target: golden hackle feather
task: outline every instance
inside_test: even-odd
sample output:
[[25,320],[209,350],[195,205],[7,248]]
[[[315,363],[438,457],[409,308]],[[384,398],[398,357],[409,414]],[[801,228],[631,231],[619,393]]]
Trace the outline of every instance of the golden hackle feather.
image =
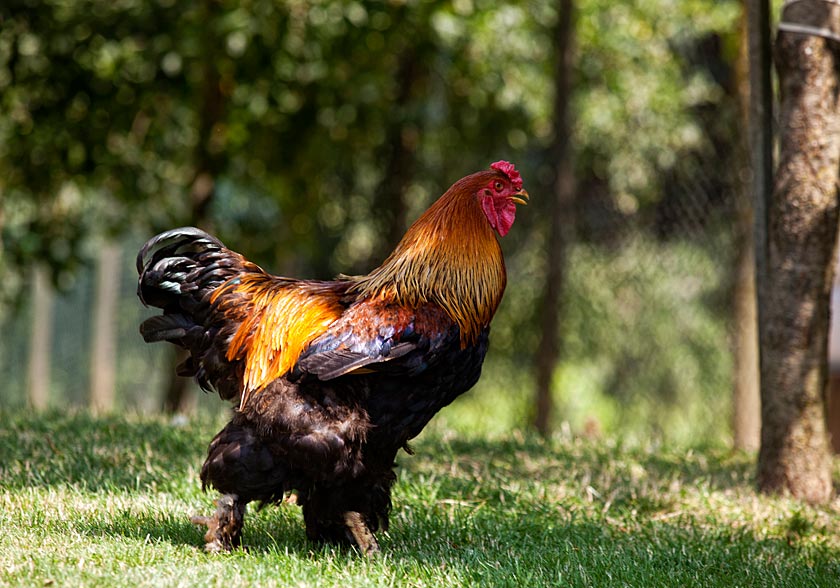
[[392,253],[381,266],[366,276],[352,276],[355,291],[363,297],[380,297],[410,307],[430,302],[439,305],[460,328],[462,347],[475,343],[481,330],[489,324],[501,300],[506,283],[506,274],[501,248],[474,194],[494,177],[494,172],[481,172],[458,181],[414,223]]

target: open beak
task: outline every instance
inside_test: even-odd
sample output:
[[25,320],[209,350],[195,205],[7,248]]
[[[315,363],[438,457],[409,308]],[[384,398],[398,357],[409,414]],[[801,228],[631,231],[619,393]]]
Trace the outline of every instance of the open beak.
[[529,198],[529,193],[523,189],[510,197],[510,200],[518,204],[527,205]]

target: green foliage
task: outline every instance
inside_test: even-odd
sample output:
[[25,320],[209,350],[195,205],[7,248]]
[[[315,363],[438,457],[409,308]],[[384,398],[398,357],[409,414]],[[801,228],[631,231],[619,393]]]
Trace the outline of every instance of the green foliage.
[[578,75],[573,112],[575,149],[579,154],[579,168],[590,171],[609,184],[620,209],[630,213],[661,198],[662,172],[673,167],[683,153],[710,147],[697,111],[701,106],[720,105],[725,102],[724,89],[712,78],[708,70],[691,63],[689,58],[695,46],[710,35],[734,35],[740,5],[736,2],[707,3],[702,1],[644,0],[617,3],[606,0],[592,0],[581,3],[577,30],[579,47]]
[[[399,140],[415,153],[417,171],[403,178],[411,212],[420,211],[449,181],[502,156],[517,161],[537,186],[552,164],[541,155],[523,161],[524,154],[540,154],[551,140],[553,2],[493,3],[483,1],[382,3],[377,1],[199,2],[183,6],[173,2],[12,0],[0,11],[0,95],[6,116],[0,123],[0,186],[7,198],[47,200],[69,181],[81,186],[100,216],[93,224],[120,228],[143,221],[158,227],[191,221],[188,192],[197,172],[205,165],[230,182],[239,199],[262,190],[279,204],[268,219],[287,228],[278,247],[253,242],[255,253],[272,259],[295,243],[315,268],[338,270],[367,259],[383,229],[373,195],[383,179],[383,159]],[[618,5],[593,0],[580,4],[573,136],[582,171],[605,179],[624,210],[659,198],[660,173],[704,140],[693,110],[701,104],[720,104],[722,96],[707,74],[688,63],[689,49],[706,35],[733,29],[738,3],[649,1]],[[39,253],[49,250],[52,224],[76,230],[77,240],[90,231],[83,220],[94,213],[78,209],[70,215],[39,207],[21,220],[4,220],[43,237]],[[237,238],[252,232],[246,227],[224,223]],[[129,207],[102,218],[117,199]],[[219,207],[214,220],[225,221],[225,207]],[[18,231],[5,239],[14,251]],[[70,262],[58,256],[56,266]]]
[[[103,234],[141,234],[197,221],[191,190],[202,172],[218,180],[205,220],[226,243],[272,271],[303,277],[330,277],[336,273],[365,271],[379,261],[400,206],[411,221],[452,181],[501,157],[516,162],[534,199],[504,243],[510,271],[509,291],[493,327],[493,349],[480,387],[463,405],[477,425],[493,418],[498,432],[520,425],[528,416],[531,358],[536,347],[535,310],[543,281],[544,222],[553,167],[548,150],[552,140],[554,2],[323,0],[176,1],[166,0],[9,0],[0,5],[0,110],[9,115],[0,117],[0,297],[26,299],[25,275],[35,262],[52,265],[58,286],[69,287]],[[730,371],[725,310],[713,301],[725,286],[727,266],[714,263],[714,252],[685,241],[657,244],[634,225],[664,200],[669,174],[693,154],[714,151],[706,121],[723,117],[732,98],[707,65],[692,60],[700,41],[718,35],[731,45],[738,2],[643,0],[621,3],[587,0],[578,3],[572,142],[580,176],[603,184],[608,209],[629,229],[616,236],[609,227],[572,253],[568,298],[571,321],[564,329],[567,358],[556,376],[562,419],[578,429],[590,418],[639,438],[652,425],[657,436],[676,442],[720,440],[724,435]],[[119,383],[125,406],[146,406],[151,351],[137,351],[134,311],[121,310],[121,347],[127,350]],[[61,390],[82,390],[85,359],[76,333],[57,333],[57,346],[79,351],[63,357]],[[401,203],[385,192],[390,157],[401,147],[409,162],[398,176]],[[7,329],[0,349],[21,349],[21,329]],[[23,380],[14,360],[4,360],[12,382]],[[596,199],[583,185],[581,202]]]
[[751,456],[708,451],[683,453],[665,449],[628,449],[610,442],[593,442],[565,436],[546,442],[522,435],[455,441],[428,435],[418,444],[416,457],[402,456],[391,531],[382,537],[383,556],[368,561],[349,549],[307,544],[298,507],[286,505],[249,510],[244,537],[249,550],[210,556],[201,551],[201,532],[188,523],[189,515],[210,511],[212,496],[201,494],[197,474],[205,446],[221,422],[172,426],[158,419],[94,419],[83,414],[32,416],[5,413],[0,431],[0,524],[0,567],[4,585],[271,586],[615,586],[731,586],[734,578],[743,586],[836,586],[840,545],[833,528],[838,506],[812,507],[785,499],[757,496],[753,489]]
[[157,64],[166,30],[158,31],[159,24],[176,20],[158,3],[43,0],[24,2],[13,0],[0,7],[0,109],[9,113],[0,123],[0,190],[3,194],[3,239],[11,270],[28,267],[37,261],[51,265],[57,274],[75,272],[88,239],[118,229],[122,231],[138,210],[152,210],[146,206],[150,197],[162,203],[184,185],[183,159],[177,157],[188,145],[189,133],[184,132],[179,105],[168,96],[176,86],[159,73]]

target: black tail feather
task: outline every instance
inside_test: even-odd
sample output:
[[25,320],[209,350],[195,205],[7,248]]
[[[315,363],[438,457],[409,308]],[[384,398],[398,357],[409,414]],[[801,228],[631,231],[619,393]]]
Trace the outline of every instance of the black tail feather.
[[195,227],[182,227],[163,232],[149,240],[141,249],[137,256],[136,265],[138,273],[142,274],[150,265],[163,258],[183,255],[185,253],[196,253],[212,248],[219,249],[224,248],[223,243],[211,235]]
[[[217,273],[214,269],[221,269],[222,264],[208,272],[195,270],[206,270],[206,266],[217,264],[215,260],[208,264],[200,262],[209,254],[226,251],[220,240],[192,226],[167,231],[152,238],[143,246],[137,256],[136,265],[139,276],[138,295],[144,304],[164,308],[174,297],[197,290],[201,287],[207,285]],[[223,266],[228,269],[235,267],[238,260],[227,259]]]
[[185,316],[180,314],[171,314],[169,315],[160,315],[152,317],[144,321],[140,326],[140,332],[145,342],[149,343],[153,342],[178,340],[186,337],[190,331],[198,327]]
[[162,309],[163,313],[145,320],[140,327],[140,332],[146,342],[168,341],[187,349],[192,357],[179,368],[179,375],[194,376],[204,390],[215,388],[223,398],[232,398],[238,395],[239,381],[235,371],[229,368],[225,355],[226,341],[237,325],[214,315],[212,295],[217,288],[244,272],[262,271],[238,254],[225,248],[221,241],[197,228],[185,227],[164,232],[150,239],[139,252],[136,263],[139,275],[137,294],[145,305]]

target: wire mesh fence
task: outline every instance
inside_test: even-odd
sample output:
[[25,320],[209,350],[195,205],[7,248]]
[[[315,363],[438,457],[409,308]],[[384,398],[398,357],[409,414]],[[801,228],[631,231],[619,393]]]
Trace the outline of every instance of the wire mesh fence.
[[[714,165],[692,163],[687,174],[669,188],[669,196],[649,212],[634,214],[617,210],[613,201],[580,194],[576,214],[579,237],[571,250],[563,304],[562,353],[555,377],[556,427],[565,423],[575,431],[598,431],[637,440],[659,439],[677,442],[729,442],[734,362],[733,298],[737,276],[737,184],[706,176]],[[538,301],[542,259],[528,252],[541,246],[537,239],[509,257],[510,282],[505,302],[494,324],[493,347],[479,388],[453,407],[448,424],[479,414],[483,427],[500,430],[527,426],[531,404],[531,355],[536,344],[536,329],[529,314]],[[132,235],[121,240],[120,288],[117,330],[116,405],[120,410],[152,412],[159,410],[172,367],[169,345],[145,345],[137,326],[151,311],[143,308],[134,294],[136,279],[132,258],[146,236]],[[79,272],[70,288],[55,294],[51,344],[50,405],[60,409],[87,406],[89,398],[95,267]],[[3,407],[20,408],[26,405],[26,364],[33,319],[31,298],[23,295],[20,304],[4,313],[0,341],[0,373],[5,383],[1,395]],[[203,410],[219,410],[221,404],[209,395],[196,404]]]

